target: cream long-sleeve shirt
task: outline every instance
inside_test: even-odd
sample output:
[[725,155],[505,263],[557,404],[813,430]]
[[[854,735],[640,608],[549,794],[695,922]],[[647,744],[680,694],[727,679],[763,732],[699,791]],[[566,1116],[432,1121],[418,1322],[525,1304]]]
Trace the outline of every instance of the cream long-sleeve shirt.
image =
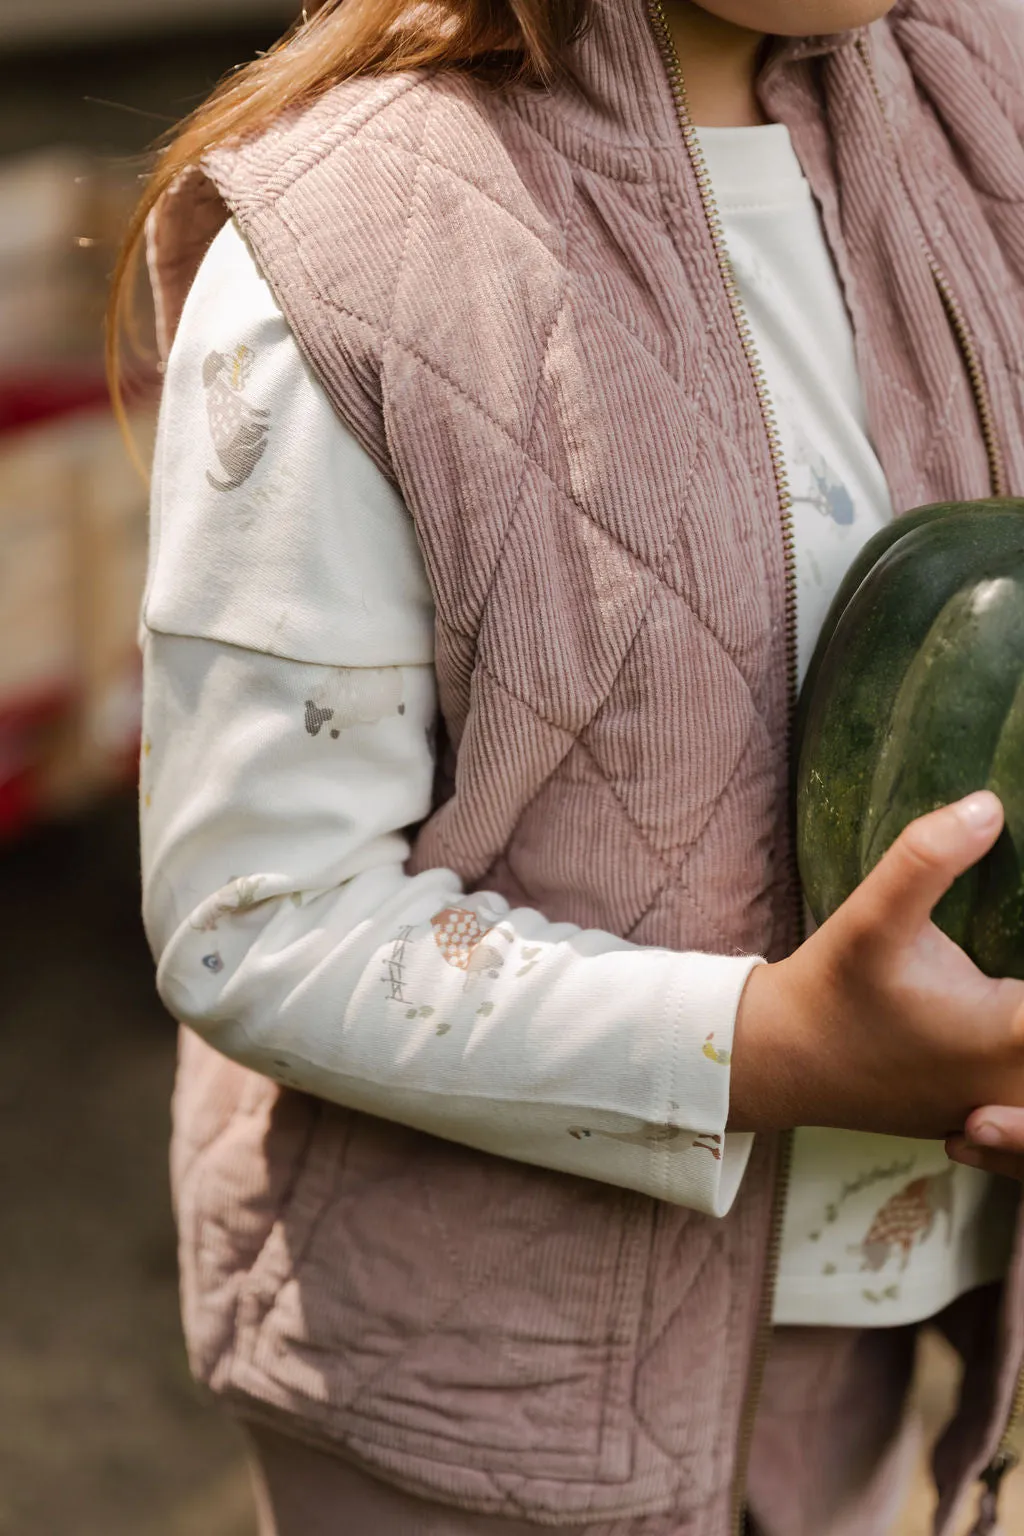
[[[732,1206],[752,1139],[726,1132],[733,1028],[743,986],[758,958],[650,950],[516,909],[486,891],[467,895],[451,870],[407,876],[408,830],[430,812],[437,708],[431,597],[409,512],[329,407],[236,228],[229,225],[212,246],[189,297],[167,371],[155,470],[150,571],[144,610],[145,706],[142,807],[145,918],[165,1004],[225,1053],[278,1081],[484,1150],[613,1183],[721,1216]],[[801,674],[834,590],[860,545],[892,515],[885,481],[866,434],[850,328],[816,212],[784,128],[703,131],[738,278],[778,408],[795,497]],[[799,1132],[776,1306],[779,1322],[894,1322],[927,1315],[1000,1268],[979,1215],[988,1186],[983,1176],[947,1164],[941,1145],[837,1132]]]

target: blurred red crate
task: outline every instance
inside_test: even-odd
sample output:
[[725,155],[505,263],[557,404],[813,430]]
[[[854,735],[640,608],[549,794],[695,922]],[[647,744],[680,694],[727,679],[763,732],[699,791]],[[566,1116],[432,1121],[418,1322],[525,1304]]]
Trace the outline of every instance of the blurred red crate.
[[[0,407],[6,407],[5,423],[18,414],[20,424],[0,433],[0,838],[37,818],[72,810],[136,770],[141,702],[137,625],[145,574],[148,490],[130,459],[113,416],[79,378],[20,390],[9,379],[0,388]],[[135,410],[132,427],[144,452],[153,430],[152,410]]]
[[0,435],[35,425],[51,418],[91,408],[107,408],[107,386],[102,375],[92,370],[79,374],[39,376],[0,377]]

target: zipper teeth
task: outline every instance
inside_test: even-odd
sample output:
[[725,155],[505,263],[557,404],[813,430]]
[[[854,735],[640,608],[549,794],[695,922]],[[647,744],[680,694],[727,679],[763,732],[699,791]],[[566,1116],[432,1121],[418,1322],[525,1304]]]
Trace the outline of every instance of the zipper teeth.
[[[685,80],[661,0],[648,0],[648,11],[667,74],[682,138],[695,174],[702,206],[733,317],[753,381],[766,433],[777,494],[785,563],[785,622],[789,739],[791,752],[798,689],[797,586],[793,500],[774,404],[733,270],[706,160],[691,116]],[[770,1346],[774,1298],[792,1153],[792,1133],[781,1138],[756,1335],[743,1414],[739,1430],[731,1518],[733,1536],[743,1536],[746,1483],[756,1415]],[[795,928],[799,941],[804,932],[796,856],[795,838],[791,836],[787,860],[790,891],[793,895]]]
[[945,274],[930,251],[926,251],[933,277],[962,350],[974,394],[987,451],[992,492],[995,497],[1004,497],[1009,493],[1003,456],[987,386],[974,342],[958,299]]
[[746,1489],[755,1425],[772,1338],[775,1289],[786,1209],[786,1197],[791,1173],[794,1133],[789,1130],[780,1136],[773,1205],[766,1254],[765,1278],[760,1297],[755,1347],[752,1355],[746,1402],[737,1443],[737,1470],[733,1490],[731,1517],[733,1536],[742,1536],[745,1529]]
[[680,130],[696,176],[699,192],[725,289],[754,384],[766,432],[777,492],[786,565],[785,610],[788,691],[791,723],[798,693],[797,612],[797,585],[793,501],[774,405],[729,257],[721,217],[714,197],[709,171],[689,110],[688,96],[680,62],[668,27],[663,0],[648,0],[649,10],[675,102]]
[[924,256],[958,342],[967,370],[985,442],[992,493],[996,498],[1008,495],[1008,486],[1003,455],[987,384],[975,342],[959,299],[947,275],[931,249],[914,211],[904,180],[895,139],[867,38],[860,37],[856,45],[867,72],[889,142],[894,163],[912,220],[916,240]]
[[1003,1432],[998,1449],[991,1465],[1003,1471],[1010,1471],[1018,1465],[1021,1459],[1020,1452],[1014,1441],[1014,1435],[1024,1417],[1024,1370],[1022,1370],[1017,1382],[1009,1417]]

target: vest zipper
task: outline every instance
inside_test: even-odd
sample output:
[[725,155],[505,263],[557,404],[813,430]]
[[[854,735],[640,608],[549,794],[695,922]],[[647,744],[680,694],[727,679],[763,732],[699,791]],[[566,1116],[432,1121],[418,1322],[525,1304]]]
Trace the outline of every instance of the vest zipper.
[[[785,562],[785,621],[790,749],[798,690],[797,622],[797,583],[792,495],[774,404],[730,260],[723,227],[698,133],[691,119],[687,89],[662,0],[647,0],[650,22],[666,70],[682,139],[695,175],[706,222],[737,331],[750,370],[766,434],[776,488]],[[756,1417],[772,1335],[772,1317],[792,1154],[792,1133],[781,1137],[755,1341],[749,1369],[745,1402],[739,1428],[731,1510],[731,1536],[744,1536],[746,1483]],[[791,838],[788,875],[795,909],[798,936],[803,937],[802,906],[794,842]]]
[[994,1536],[999,1527],[999,1499],[1004,1478],[1021,1463],[1021,1421],[1024,1416],[1024,1372],[1017,1385],[1011,1417],[995,1455],[979,1476],[979,1480],[983,1486],[975,1522],[968,1536]]
[[[986,380],[977,349],[955,290],[931,249],[914,211],[904,182],[895,139],[867,39],[862,36],[857,40],[857,48],[866,70],[888,137],[893,160],[907,205],[912,215],[916,238],[926,260],[962,353],[971,384],[987,453],[992,494],[997,498],[1009,495],[1003,457]],[[1010,1413],[995,1455],[979,1475],[982,1491],[976,1522],[969,1536],[992,1536],[998,1526],[998,1503],[1003,1480],[1024,1459],[1024,1372],[1023,1368],[1018,1377]]]
[[1018,1378],[1009,1417],[995,1454],[992,1459],[978,1476],[982,1487],[976,1521],[969,1536],[993,1536],[999,1525],[999,1501],[1002,1485],[1006,1476],[1020,1465],[1024,1451],[1024,1370]]
[[[705,158],[691,117],[683,70],[672,38],[662,0],[647,0],[651,25],[668,78],[683,142],[696,178],[703,210],[736,327],[752,376],[766,432],[776,486],[786,567],[785,615],[790,739],[798,690],[795,541],[792,496],[774,405],[729,257],[723,228]],[[787,1134],[780,1149],[758,1323],[738,1441],[732,1504],[732,1536],[743,1536],[746,1480],[757,1409],[771,1340],[772,1312],[792,1154],[792,1134]],[[992,494],[998,498],[1008,494],[1004,463],[989,392],[978,352],[955,290],[927,242],[915,214],[914,231],[964,359],[985,444]],[[1024,1450],[1024,1369],[1016,1387],[1011,1413],[997,1452],[980,1477],[985,1489],[973,1536],[989,1536],[996,1529],[998,1493],[1004,1476],[1020,1463]],[[888,134],[895,164],[902,179],[895,143],[867,40],[862,37],[856,42]],[[799,892],[794,842],[790,850],[792,889]],[[802,909],[798,900],[798,932],[802,932]],[[904,187],[907,204],[913,215],[913,207]]]
[[989,391],[976,345],[957,294],[929,245],[906,188],[896,143],[867,38],[862,36],[857,39],[856,47],[865,67],[886,131],[894,164],[907,207],[911,214],[916,240],[928,266],[961,351],[970,382],[986,448],[992,495],[999,498],[1009,494],[1004,462]]

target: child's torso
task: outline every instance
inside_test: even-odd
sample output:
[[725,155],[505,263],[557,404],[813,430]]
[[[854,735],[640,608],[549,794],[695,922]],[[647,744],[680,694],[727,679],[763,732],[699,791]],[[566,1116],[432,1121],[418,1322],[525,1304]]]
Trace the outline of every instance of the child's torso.
[[[776,410],[793,502],[796,562],[798,659],[801,682],[835,591],[860,548],[894,515],[886,479],[869,437],[851,325],[810,190],[783,125],[762,128],[702,130],[700,135],[723,221],[732,264]],[[905,1323],[934,1315],[958,1295],[1004,1274],[1011,1230],[993,1181],[982,1173],[948,1163],[942,1143],[820,1129],[800,1129],[795,1138],[775,1304],[776,1323],[866,1326]]]

